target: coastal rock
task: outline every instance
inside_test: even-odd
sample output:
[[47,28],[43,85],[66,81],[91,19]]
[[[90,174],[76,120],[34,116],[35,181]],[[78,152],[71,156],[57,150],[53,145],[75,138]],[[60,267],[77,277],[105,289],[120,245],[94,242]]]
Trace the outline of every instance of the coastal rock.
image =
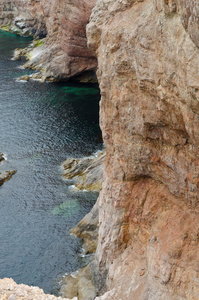
[[40,0],[17,0],[13,1],[7,0],[0,0],[0,27],[5,30],[25,36],[33,36],[41,38],[46,36],[47,32],[46,29],[46,25]]
[[[11,179],[11,178],[16,172],[16,170],[12,170],[14,171],[6,171],[2,174],[0,171],[0,186],[5,182]],[[0,165],[4,160],[5,162],[5,159],[2,153],[0,153]]]
[[[37,287],[28,286],[23,284],[18,285],[11,279],[6,278],[4,279],[0,279],[0,299],[5,300],[31,300],[35,299],[42,300],[68,300],[70,299],[60,297],[56,297],[52,295],[50,295],[44,294],[43,290]],[[77,300],[77,298],[76,297],[71,300]]]
[[0,163],[4,161],[5,159],[2,153],[0,153]]
[[63,178],[68,179],[75,179],[75,185],[79,190],[96,191],[100,191],[102,187],[103,173],[104,166],[105,160],[105,151],[99,151],[97,154],[92,156],[80,159],[78,159],[70,158],[65,161],[62,166],[64,170]]
[[97,247],[98,239],[99,218],[98,202],[97,202],[92,209],[91,212],[86,215],[70,232],[83,240],[83,244],[84,254],[93,253],[95,253]]
[[93,273],[92,267],[93,267],[91,262],[88,266],[82,269],[77,272],[70,275],[67,275],[63,278],[61,283],[60,294],[64,296],[65,297],[71,297],[78,296],[78,299],[85,300],[92,300],[95,298],[96,294],[96,290],[92,275]]
[[93,10],[87,32],[89,48],[97,55],[99,65],[97,73],[101,91],[100,122],[106,149],[106,156],[103,187],[99,199],[99,238],[95,261],[98,276],[96,280],[101,299],[130,300],[134,299],[167,300],[198,299],[199,292],[198,269],[199,261],[198,240],[199,195],[199,84],[198,1],[158,0],[99,0]]
[[[65,172],[63,176],[67,179],[77,178],[76,184],[78,188],[83,189],[100,191],[102,186],[102,179],[103,171],[105,160],[105,150],[97,153],[97,154],[87,158],[79,159],[75,159],[71,158],[66,160],[63,165]],[[78,299],[85,300],[91,300],[95,298],[97,292],[93,274],[94,272],[95,265],[93,262],[93,256],[90,257],[91,262],[84,268],[75,273],[69,274],[65,276],[62,280],[60,284],[60,295],[67,297],[71,297],[78,296]],[[75,235],[83,240],[83,247],[84,255],[95,253],[97,247],[98,239],[99,217],[98,204],[98,200],[90,212],[71,230],[71,233]]]
[[[105,160],[105,150],[101,151],[98,151],[95,155],[88,157],[80,159],[76,159],[70,158],[65,161],[62,166],[64,170],[63,178],[67,179],[75,179],[75,184],[76,188],[80,190],[95,191],[99,192],[102,187],[103,176],[103,172]],[[90,212],[71,230],[71,233],[75,235],[83,240],[83,248],[85,254],[94,253],[96,250],[98,239],[99,216],[98,205],[98,200]]]
[[97,61],[95,57],[87,47],[86,30],[86,26],[89,20],[92,8],[93,8],[97,0],[83,0],[79,1],[63,0],[41,0],[48,33],[46,43],[47,50],[39,59],[37,64],[39,65],[44,63],[44,68],[43,73],[47,79],[53,77],[59,80],[67,79],[89,70],[95,69],[97,65]]
[[24,67],[40,70],[44,79],[50,81],[55,81],[66,80],[71,77],[77,76],[77,80],[80,74],[84,73],[83,82],[96,80],[95,72],[91,73],[86,73],[89,71],[95,71],[97,64],[97,60],[87,46],[86,33],[86,26],[89,20],[92,8],[93,8],[97,0],[83,0],[79,1],[63,0],[41,0],[27,1],[23,0],[9,1],[0,0],[0,26],[5,30],[28,36],[33,36],[38,38],[47,37],[44,43],[38,47],[34,47],[30,53],[30,48],[24,55],[29,59]]
[[7,171],[4,173],[2,174],[0,171],[0,186],[5,182],[11,179],[11,178],[16,172],[16,170],[12,170],[14,171]]

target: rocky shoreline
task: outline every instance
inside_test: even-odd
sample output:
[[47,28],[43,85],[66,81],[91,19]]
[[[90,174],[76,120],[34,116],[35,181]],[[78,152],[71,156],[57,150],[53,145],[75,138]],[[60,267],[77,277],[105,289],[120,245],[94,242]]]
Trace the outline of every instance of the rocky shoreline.
[[[84,255],[90,255],[90,263],[84,268],[74,273],[64,276],[60,284],[60,295],[67,297],[74,297],[78,296],[78,299],[85,300],[91,300],[95,298],[97,291],[94,276],[93,278],[94,270],[94,253],[96,252],[98,240],[99,220],[98,200],[92,209],[71,231],[71,233],[83,240],[83,247]],[[61,167],[64,169],[63,177],[68,180],[73,180],[77,191],[80,190],[95,191],[100,192],[102,188],[103,174],[105,160],[106,154],[105,150],[96,152],[96,154],[86,158],[78,159],[71,158],[66,160]]]
[[[43,290],[37,287],[28,286],[23,284],[16,284],[13,279],[10,279],[6,278],[4,279],[0,279],[0,299],[3,300],[57,300],[69,300],[69,299],[46,294],[44,294]],[[71,300],[77,300],[77,298],[76,297]]]
[[86,30],[86,26],[89,21],[91,11],[97,0],[87,0],[77,1],[74,3],[68,0],[52,0],[50,4],[48,0],[29,1],[19,0],[7,2],[0,0],[0,28],[4,30],[19,34],[25,36],[32,36],[37,39],[45,38],[41,45],[37,45],[37,49],[34,48],[31,54],[32,56],[26,64],[27,67],[39,70],[39,76],[42,81],[62,81],[74,77],[85,82],[96,82],[96,77],[95,73],[97,65],[97,59],[87,47]]
[[80,159],[69,158],[61,165],[64,170],[63,178],[69,180],[74,179],[74,183],[76,188],[80,190],[95,191],[99,192],[102,188],[103,174],[105,159],[106,155],[104,149],[103,151],[99,151],[95,154],[89,157],[87,157]]
[[[106,148],[106,155],[103,186],[95,208],[99,210],[99,230],[97,250],[93,261],[82,272],[85,276],[77,276],[78,280],[73,280],[66,290],[71,290],[71,286],[77,286],[74,293],[84,299],[93,299],[99,294],[101,299],[129,300],[136,299],[178,300],[187,299],[198,300],[199,290],[199,223],[199,97],[199,8],[197,0],[124,0],[74,1],[52,0],[50,6],[46,0],[34,2],[34,6],[43,7],[43,13],[48,31],[47,50],[41,61],[48,63],[44,71],[45,77],[64,80],[89,70],[94,70],[98,64],[97,74],[101,92],[100,113],[100,123]],[[88,225],[90,216],[79,224],[76,234],[84,235],[84,228],[96,232],[97,227]],[[72,160],[65,163],[69,177],[76,173],[76,167],[80,162]],[[89,297],[78,284],[82,280],[85,290],[88,284]],[[86,26],[90,17],[87,27],[87,36],[89,51],[86,45]],[[26,1],[17,0],[18,5]],[[11,6],[7,11],[13,11]]]
[[[64,276],[60,282],[59,297],[51,295],[44,294],[43,290],[37,287],[32,287],[22,284],[19,285],[15,283],[13,279],[3,278],[5,279],[0,280],[0,298],[11,300],[27,300],[36,299],[51,300],[55,299],[62,300],[73,299],[89,300],[94,299],[96,295],[96,289],[93,276],[93,255],[96,251],[98,238],[99,218],[98,201],[94,206],[90,213],[87,214],[71,231],[71,233],[82,239],[83,243],[84,255],[90,255],[90,263],[84,268],[74,273]],[[102,180],[105,158],[105,150],[99,151],[92,156],[80,159],[75,159],[71,158],[66,160],[61,167],[64,169],[63,177],[68,180],[75,180],[75,184],[78,190],[100,191],[102,187]],[[16,171],[10,171],[0,177],[0,186],[2,178],[2,183],[11,178]],[[0,163],[5,160],[3,154],[0,154]]]

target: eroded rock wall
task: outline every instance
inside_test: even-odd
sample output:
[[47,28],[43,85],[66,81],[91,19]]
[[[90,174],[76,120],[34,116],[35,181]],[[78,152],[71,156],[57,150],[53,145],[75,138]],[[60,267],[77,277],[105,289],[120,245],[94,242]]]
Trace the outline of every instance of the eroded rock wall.
[[150,0],[99,0],[92,12],[90,23],[87,28],[88,45],[98,58],[98,78],[101,90],[100,119],[101,127],[106,147],[106,161],[103,187],[99,200],[99,241],[96,256],[96,263],[99,273],[97,281],[101,293],[109,291],[99,299],[176,299],[198,299],[199,289],[199,175],[199,57],[198,39],[199,31],[198,25],[199,11],[198,1]]
[[8,30],[28,36],[30,35],[41,38],[47,36],[47,37],[42,45],[29,54],[30,60],[26,67],[37,69],[41,71],[44,79],[59,80],[63,80],[80,74],[95,69],[97,65],[96,59],[92,52],[87,48],[86,31],[86,26],[89,20],[92,8],[93,8],[97,0],[80,0],[82,1],[61,0],[0,0],[0,26]]
[[42,37],[46,36],[46,26],[42,6],[40,0],[0,0],[0,26],[4,26],[4,28],[17,33],[27,36],[34,36],[42,38]]
[[89,0],[74,1],[68,0],[42,0],[44,13],[48,34],[46,44],[48,48],[48,53],[46,53],[48,64],[46,68],[46,76],[51,77],[68,78],[96,67],[96,59],[89,49],[87,48],[86,31],[86,26],[89,20],[92,8],[95,6],[96,0],[87,1]]

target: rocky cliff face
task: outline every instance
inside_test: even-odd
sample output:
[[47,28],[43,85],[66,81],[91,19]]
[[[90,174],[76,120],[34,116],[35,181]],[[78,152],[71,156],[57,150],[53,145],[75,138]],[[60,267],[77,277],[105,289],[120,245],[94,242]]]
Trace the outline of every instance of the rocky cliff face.
[[99,0],[92,13],[90,23],[87,28],[88,42],[90,48],[98,58],[98,76],[102,96],[101,103],[100,121],[106,148],[106,162],[103,188],[99,200],[100,217],[99,240],[96,256],[96,264],[99,274],[98,283],[100,292],[110,291],[98,299],[176,299],[198,299],[199,291],[199,223],[199,100],[199,8],[198,1],[191,0]]
[[31,0],[27,1],[23,0],[9,1],[0,0],[0,26],[23,35],[31,35],[41,38],[48,35],[43,44],[32,51],[29,55],[30,60],[26,66],[35,68],[40,70],[44,79],[59,80],[63,80],[91,70],[95,69],[97,64],[96,59],[92,53],[87,47],[86,32],[86,26],[89,20],[92,8],[95,6],[96,0],[67,1],[61,0]]
[[96,67],[96,59],[89,49],[87,48],[86,31],[86,26],[89,20],[92,8],[95,6],[96,0],[87,1],[89,0],[74,1],[68,0],[42,0],[43,9],[48,33],[46,42],[47,50],[41,58],[41,64],[42,60],[47,61],[46,70],[46,77],[57,77],[61,79],[71,77],[94,68]]
[[15,32],[27,36],[34,36],[42,38],[42,37],[46,36],[46,26],[44,18],[43,11],[40,0],[0,0],[0,26],[3,26],[6,30],[6,28],[13,32]]

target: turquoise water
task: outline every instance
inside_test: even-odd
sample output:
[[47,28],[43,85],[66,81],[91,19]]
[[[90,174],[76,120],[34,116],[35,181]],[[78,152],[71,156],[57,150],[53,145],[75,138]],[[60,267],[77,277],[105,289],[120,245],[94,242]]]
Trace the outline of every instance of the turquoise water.
[[102,147],[101,133],[98,125],[99,90],[97,85],[84,85],[71,82],[55,84],[32,82],[23,83],[15,81],[17,77],[31,71],[18,69],[22,63],[11,59],[14,48],[27,46],[31,40],[0,31],[0,151],[6,154],[7,160],[0,168],[8,171],[16,168],[17,172],[10,181],[5,183],[0,189],[0,199],[1,203],[0,216],[0,278],[11,277],[18,283],[22,283],[39,286],[49,293],[54,292],[57,280],[66,272],[72,272],[84,266],[85,261],[80,254],[81,241],[69,235],[69,230],[76,225],[91,208],[96,201],[97,193],[73,193],[69,191],[69,184],[62,179],[60,165],[67,157],[81,157],[91,154]]

